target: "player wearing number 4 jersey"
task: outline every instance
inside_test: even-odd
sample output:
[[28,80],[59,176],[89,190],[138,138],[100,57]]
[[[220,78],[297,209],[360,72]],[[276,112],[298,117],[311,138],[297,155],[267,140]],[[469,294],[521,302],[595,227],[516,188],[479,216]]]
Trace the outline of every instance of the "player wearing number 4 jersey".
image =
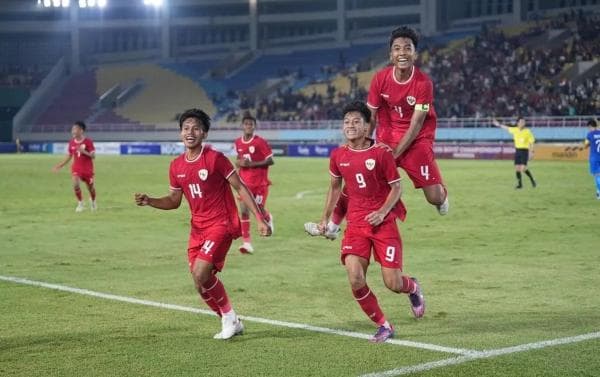
[[[273,153],[267,141],[259,136],[255,134],[256,123],[256,119],[249,114],[245,114],[242,120],[243,136],[238,138],[233,142],[237,153],[236,165],[238,166],[240,177],[253,195],[257,205],[263,212],[264,217],[268,222],[273,232],[273,217],[266,209],[266,203],[271,183],[268,177],[268,167],[274,164],[273,157]],[[243,242],[239,249],[240,253],[253,253],[254,249],[251,243],[250,228],[250,217],[249,210],[241,200],[240,202],[242,238]]]
[[400,177],[396,168],[392,153],[387,149],[375,146],[367,136],[370,111],[363,102],[354,102],[344,108],[343,130],[347,143],[333,151],[330,158],[330,169],[331,181],[322,217],[318,227],[321,233],[325,232],[337,201],[341,194],[343,181],[348,200],[347,213],[347,225],[341,247],[341,261],[345,266],[353,294],[357,302],[364,312],[378,327],[377,333],[371,338],[371,342],[382,342],[394,336],[394,329],[381,310],[376,297],[367,284],[366,275],[371,256],[381,265],[381,270],[385,286],[394,292],[408,294],[414,315],[418,318],[423,316],[425,308],[423,296],[416,280],[402,273],[402,244],[399,232],[395,222],[398,217],[404,219],[405,211],[393,210],[399,202],[401,194]]
[[240,236],[240,222],[235,201],[230,186],[236,190],[241,199],[257,216],[259,232],[264,236],[270,236],[271,230],[248,190],[239,178],[231,162],[221,153],[203,144],[210,127],[210,119],[206,113],[197,109],[184,111],[179,120],[180,136],[187,151],[172,161],[169,172],[170,180],[170,194],[156,199],[140,193],[135,193],[135,201],[137,205],[167,210],[179,208],[183,195],[188,202],[191,214],[191,230],[188,245],[188,257],[189,267],[197,290],[202,298],[213,311],[221,317],[222,331],[215,335],[214,339],[228,339],[243,332],[244,328],[232,307],[224,287],[216,275],[224,267],[226,255],[233,240]]
[[[415,188],[421,188],[427,201],[436,207],[440,215],[446,215],[449,210],[448,196],[433,150],[437,118],[434,107],[433,85],[429,77],[414,65],[417,55],[418,36],[414,30],[406,27],[401,27],[392,31],[389,42],[391,65],[377,72],[371,82],[367,104],[373,113],[370,122],[369,136],[376,129],[376,141],[392,148],[396,165],[406,171]],[[342,196],[336,207],[332,219],[324,236],[333,240],[345,215],[346,197]],[[312,235],[316,235],[314,223],[305,223],[305,231]]]

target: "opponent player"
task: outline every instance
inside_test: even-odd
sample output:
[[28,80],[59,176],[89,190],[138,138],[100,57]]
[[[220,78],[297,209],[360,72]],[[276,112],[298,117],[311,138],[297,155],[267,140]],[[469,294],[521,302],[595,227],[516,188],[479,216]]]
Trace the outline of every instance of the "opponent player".
[[[239,169],[239,176],[253,195],[257,205],[262,211],[269,224],[272,232],[273,230],[273,215],[266,210],[266,203],[271,183],[268,177],[268,167],[274,164],[273,157],[273,153],[267,141],[259,136],[255,134],[256,124],[256,119],[247,113],[242,117],[242,123],[243,135],[234,141],[234,145],[237,152],[237,157],[236,164]],[[250,228],[250,216],[248,207],[240,200],[241,223],[242,237],[243,242],[239,249],[240,253],[253,253],[254,249],[251,243]]]
[[526,127],[526,123],[523,117],[518,117],[516,127],[510,127],[499,122],[494,118],[492,122],[494,126],[499,127],[506,130],[513,136],[515,149],[514,163],[515,167],[517,182],[516,189],[522,189],[522,173],[524,172],[529,178],[533,187],[535,188],[537,184],[531,172],[527,167],[530,157],[533,153],[533,147],[535,140],[533,133],[528,129]]
[[[418,281],[402,274],[402,243],[395,221],[398,216],[396,211],[391,211],[400,199],[401,193],[400,179],[392,153],[388,150],[375,146],[368,137],[368,122],[371,116],[369,108],[363,102],[353,102],[344,108],[343,130],[347,143],[333,151],[330,158],[330,167],[331,181],[322,217],[318,226],[321,233],[325,232],[329,221],[342,190],[343,181],[348,200],[347,215],[347,225],[341,247],[341,261],[345,266],[354,297],[364,312],[379,328],[370,341],[380,343],[394,336],[394,329],[383,313],[374,294],[367,285],[366,276],[371,254],[380,265],[384,283],[392,292],[409,294],[413,314],[418,318],[424,316],[425,304]],[[405,210],[399,217],[404,220]]]
[[241,199],[257,216],[259,233],[264,236],[269,236],[271,231],[260,210],[256,205],[251,194],[239,178],[231,162],[221,153],[203,144],[210,128],[210,118],[203,110],[191,109],[184,112],[179,119],[180,135],[186,150],[183,154],[172,161],[169,169],[170,181],[170,193],[164,197],[154,198],[142,193],[135,193],[135,203],[140,206],[149,206],[164,210],[177,209],[184,195],[189,204],[191,215],[191,230],[188,245],[188,255],[189,267],[197,290],[208,306],[221,317],[222,331],[215,335],[214,339],[228,339],[243,332],[244,326],[233,309],[223,284],[216,275],[224,267],[226,255],[233,240],[240,236],[240,222],[236,205],[230,186],[236,190]]
[[[370,133],[375,128],[377,142],[382,143],[392,148],[397,166],[404,169],[416,188],[421,188],[427,201],[436,207],[440,215],[446,215],[449,210],[448,194],[435,158],[433,148],[437,119],[433,104],[433,84],[429,77],[414,65],[417,56],[418,36],[412,28],[401,27],[392,31],[389,42],[391,65],[377,72],[371,82],[367,104],[373,113],[370,125]],[[345,203],[338,203],[335,215],[328,227],[325,237],[332,239],[336,237],[339,226],[344,216]],[[315,235],[313,223],[305,223],[305,229],[310,235]]]
[[600,130],[597,121],[590,119],[587,124],[589,128],[589,131],[586,137],[585,143],[586,147],[590,147],[589,160],[589,164],[590,172],[594,178],[596,186],[596,198],[600,201]]
[[95,148],[92,140],[85,136],[86,124],[82,121],[76,121],[73,125],[71,130],[72,138],[69,142],[68,147],[67,154],[63,161],[54,166],[53,171],[57,172],[69,162],[73,158],[71,169],[73,188],[78,204],[75,210],[77,212],[82,212],[85,208],[83,202],[80,185],[81,180],[86,183],[90,196],[90,206],[92,211],[97,210],[96,196],[96,192],[94,184],[94,171],[93,160],[95,157]]

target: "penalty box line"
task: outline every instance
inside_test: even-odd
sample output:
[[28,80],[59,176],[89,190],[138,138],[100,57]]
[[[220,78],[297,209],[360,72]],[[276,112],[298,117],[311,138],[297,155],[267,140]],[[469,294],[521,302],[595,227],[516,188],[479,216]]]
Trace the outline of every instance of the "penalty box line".
[[600,338],[600,332],[593,332],[585,334],[574,336],[523,344],[514,346],[477,352],[469,354],[411,366],[401,367],[390,370],[361,375],[360,377],[388,377],[406,375],[454,365],[462,364],[470,361],[495,357],[505,355],[523,352],[556,346],[581,342]]
[[[40,287],[110,300],[165,309],[215,316],[214,312],[197,308],[159,302],[99,292],[78,288],[15,277],[0,275],[0,280],[20,284]],[[315,326],[299,323],[275,320],[257,317],[240,315],[240,318],[246,321],[315,332],[349,337],[363,339],[370,339],[371,335],[361,333]],[[432,344],[396,339],[391,339],[386,342],[391,344],[440,352],[462,355],[468,355],[477,354],[478,351],[472,350],[448,347]]]

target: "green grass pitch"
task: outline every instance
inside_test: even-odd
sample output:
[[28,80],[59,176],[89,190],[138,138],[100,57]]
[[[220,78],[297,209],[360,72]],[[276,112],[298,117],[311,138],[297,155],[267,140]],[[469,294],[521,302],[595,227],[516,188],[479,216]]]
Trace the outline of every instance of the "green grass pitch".
[[[534,190],[524,176],[524,190],[515,190],[512,161],[441,161],[440,165],[450,191],[451,214],[442,218],[405,179],[403,198],[409,210],[407,221],[399,226],[403,237],[405,271],[419,278],[427,300],[427,315],[420,321],[412,319],[407,298],[384,289],[377,264],[372,264],[367,278],[387,316],[397,329],[396,339],[454,348],[484,351],[600,331],[600,207],[586,163],[532,161],[531,168],[539,184]],[[138,305],[0,280],[0,376],[356,376],[449,359],[460,355],[395,344],[374,345],[362,339],[246,321],[246,334],[225,342],[211,339],[221,326],[213,316]],[[159,196],[168,192],[168,157],[100,156],[95,160],[99,211],[76,214],[68,169],[54,175],[50,169],[62,156],[34,155],[4,155],[0,159],[0,276],[16,277],[128,297],[203,309],[188,273],[186,254],[189,214],[186,202],[176,212],[135,207],[132,193],[140,191]],[[276,158],[268,207],[274,213],[276,228],[273,238],[254,237],[255,255],[239,255],[235,241],[222,276],[236,310],[242,315],[367,334],[376,331],[354,302],[339,257],[339,242],[307,237],[303,231],[303,222],[320,218],[329,179],[327,159]],[[419,376],[600,376],[599,337],[585,341],[484,358],[414,373]]]

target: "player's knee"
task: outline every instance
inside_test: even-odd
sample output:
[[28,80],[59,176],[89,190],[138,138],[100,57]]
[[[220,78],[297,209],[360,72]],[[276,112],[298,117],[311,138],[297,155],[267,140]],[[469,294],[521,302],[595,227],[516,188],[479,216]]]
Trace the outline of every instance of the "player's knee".
[[349,274],[349,276],[348,276],[351,287],[352,290],[355,291],[365,286],[366,285],[366,281],[363,274]]
[[403,286],[402,279],[398,279],[394,277],[392,278],[384,278],[384,283],[387,288],[392,291],[396,293],[400,293],[402,290]]

